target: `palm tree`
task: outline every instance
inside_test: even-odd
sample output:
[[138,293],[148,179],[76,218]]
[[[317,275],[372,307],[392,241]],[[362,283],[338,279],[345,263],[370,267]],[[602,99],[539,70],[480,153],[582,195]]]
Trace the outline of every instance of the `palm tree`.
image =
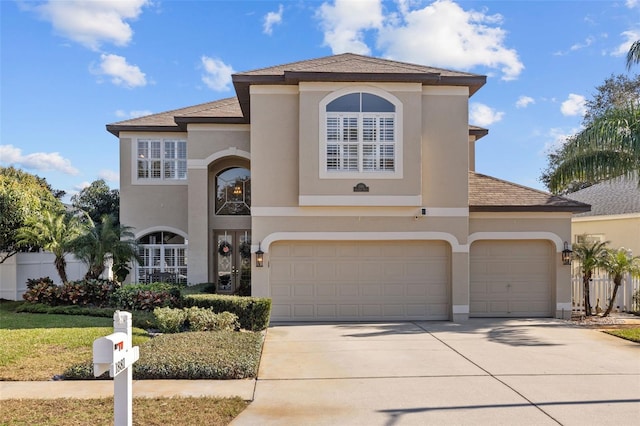
[[591,244],[586,243],[573,245],[573,256],[578,259],[580,263],[580,268],[582,275],[584,299],[585,313],[586,316],[591,316],[590,291],[590,283],[594,270],[598,268],[601,265],[603,257],[606,253],[606,244],[609,242],[595,242]]
[[632,65],[640,63],[640,40],[638,40],[631,44],[626,60],[627,59],[626,66],[627,64],[627,70],[630,70]]
[[623,248],[616,250],[607,250],[605,255],[602,260],[601,268],[606,271],[614,283],[614,288],[607,308],[603,315],[604,318],[611,313],[617,293],[623,279],[626,274],[631,274],[635,276],[640,276],[640,256],[633,257]]
[[640,106],[637,100],[632,102],[625,108],[611,108],[602,115],[594,119],[591,124],[568,141],[563,150],[563,159],[556,169],[552,172],[549,181],[549,186],[552,192],[556,193],[576,181],[587,181],[596,182],[623,175],[631,178],[640,168]]
[[66,264],[65,255],[72,252],[73,243],[83,232],[81,224],[77,218],[65,212],[56,212],[44,211],[42,218],[37,218],[33,217],[28,219],[25,224],[18,232],[19,244],[36,246],[53,253],[55,257],[54,263],[57,271],[63,283],[67,283]]
[[88,266],[88,270],[85,275],[85,279],[97,279],[103,272],[105,267],[104,265],[107,258],[112,257],[115,264],[125,263],[133,259],[137,259],[137,251],[131,228],[117,224],[111,215],[103,215],[100,224],[95,224],[90,217],[86,216],[87,224],[87,232],[76,240],[73,245],[73,253]]

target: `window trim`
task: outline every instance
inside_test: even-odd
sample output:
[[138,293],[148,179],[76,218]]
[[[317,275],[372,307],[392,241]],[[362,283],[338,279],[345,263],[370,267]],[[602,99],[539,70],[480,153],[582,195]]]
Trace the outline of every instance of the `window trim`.
[[[170,137],[153,135],[142,137],[136,137],[132,138],[131,149],[131,179],[132,185],[188,185],[188,171],[189,167],[188,162],[187,138],[183,137]],[[138,147],[139,143],[144,141],[148,142],[155,141],[160,142],[160,160],[161,164],[160,173],[160,178],[146,178],[138,176]],[[165,142],[185,142],[186,158],[184,159],[185,165],[185,178],[164,178],[166,162],[182,161],[175,158],[164,158]],[[177,151],[177,146],[175,150]]]
[[[322,99],[319,104],[319,161],[318,163],[320,179],[403,179],[403,104],[398,98],[388,92],[373,86],[354,86],[335,91],[329,94]],[[352,93],[369,93],[380,97],[392,103],[396,107],[395,116],[395,171],[391,172],[387,171],[327,171],[327,113],[326,108],[329,103],[338,98]],[[377,113],[363,113],[374,115],[387,115],[391,113]],[[361,147],[362,142],[358,141]],[[336,114],[332,112],[328,114]]]

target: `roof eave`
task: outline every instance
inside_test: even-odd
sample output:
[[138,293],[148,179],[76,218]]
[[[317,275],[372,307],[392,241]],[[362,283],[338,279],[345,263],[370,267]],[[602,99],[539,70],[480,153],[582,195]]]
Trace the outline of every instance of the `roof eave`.
[[106,129],[115,136],[119,138],[119,133],[125,131],[155,132],[179,132],[184,130],[178,126],[153,126],[149,125],[143,126],[129,125],[125,125],[107,124]]
[[469,212],[538,212],[542,213],[561,212],[573,213],[573,214],[586,212],[591,210],[591,206],[587,205],[581,206],[547,206],[543,205],[531,206],[501,206],[497,205],[493,206],[477,206],[469,205]]

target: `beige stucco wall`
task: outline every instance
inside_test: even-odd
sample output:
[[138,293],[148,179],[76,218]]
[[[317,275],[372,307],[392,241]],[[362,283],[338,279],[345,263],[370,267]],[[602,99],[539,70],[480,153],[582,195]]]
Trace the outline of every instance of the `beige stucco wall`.
[[120,219],[123,224],[134,228],[133,232],[138,236],[152,227],[156,227],[160,224],[187,233],[187,182],[183,181],[176,184],[133,184],[132,179],[135,143],[137,138],[181,138],[186,139],[186,134],[182,133],[150,134],[142,134],[138,135],[122,132],[120,139]]
[[609,242],[608,247],[617,248],[623,247],[632,250],[634,256],[640,255],[640,213],[635,214],[608,216],[598,216],[576,217],[572,219],[572,242],[576,244],[576,236],[583,234],[591,234],[602,235],[604,240]]
[[422,104],[422,141],[423,145],[422,170],[423,204],[427,206],[440,207],[468,207],[469,140],[468,129],[468,88],[455,88],[425,87],[423,91]]

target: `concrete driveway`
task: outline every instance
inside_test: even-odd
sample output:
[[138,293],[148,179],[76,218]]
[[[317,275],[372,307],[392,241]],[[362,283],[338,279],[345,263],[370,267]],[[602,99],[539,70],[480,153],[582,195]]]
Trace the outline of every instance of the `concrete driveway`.
[[563,321],[550,319],[520,320],[475,319],[461,324],[448,322],[317,324],[279,324],[268,329],[253,402],[231,425],[451,425],[471,424],[484,425],[636,425],[640,416],[640,345],[593,330],[578,328]]

